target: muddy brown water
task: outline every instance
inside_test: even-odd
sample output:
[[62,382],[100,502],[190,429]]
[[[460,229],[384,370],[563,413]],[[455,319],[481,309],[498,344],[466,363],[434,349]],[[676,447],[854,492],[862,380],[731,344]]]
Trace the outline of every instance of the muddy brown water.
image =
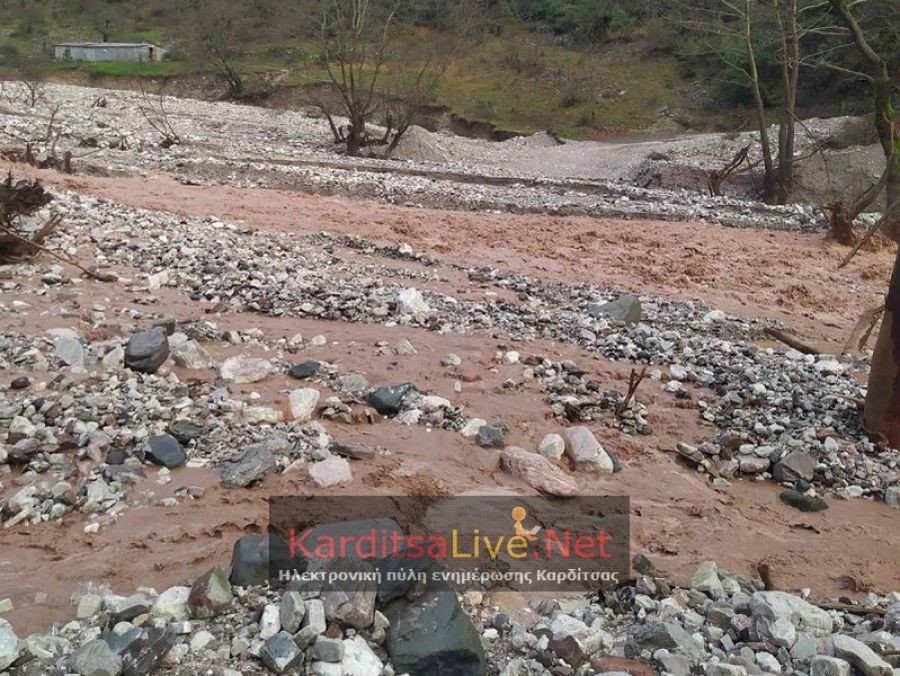
[[[457,263],[499,266],[547,279],[595,284],[699,300],[739,314],[778,318],[810,341],[838,351],[862,308],[874,304],[886,285],[891,252],[865,252],[845,270],[835,268],[845,250],[824,243],[820,236],[736,230],[698,223],[625,222],[603,219],[479,214],[408,208],[275,191],[187,187],[161,175],[150,179],[70,177],[18,168],[58,187],[109,198],[132,206],[243,221],[253,227],[305,235],[323,230],[354,233],[379,242],[409,242],[414,248]],[[600,423],[592,425],[598,439],[619,453],[625,469],[612,477],[577,476],[584,493],[629,495],[632,500],[632,548],[647,554],[662,572],[685,584],[700,561],[714,559],[723,567],[751,576],[762,560],[770,565],[776,585],[789,591],[811,586],[816,596],[854,595],[865,589],[900,590],[900,511],[867,500],[832,500],[828,512],[804,515],[782,504],[772,483],[740,481],[721,489],[678,462],[672,452],[677,441],[697,442],[714,431],[699,420],[695,406],[681,403],[651,384],[639,393],[654,431],[650,437],[628,437]],[[7,616],[21,636],[74,616],[72,597],[91,581],[123,594],[142,585],[162,589],[189,581],[214,565],[227,565],[235,538],[265,528],[268,496],[309,492],[303,469],[268,478],[250,491],[221,488],[208,469],[179,469],[167,485],[157,484],[155,471],[130,492],[129,508],[95,534],[84,534],[84,516],[69,514],[60,524],[20,525],[0,532],[0,598],[11,597],[16,609]],[[224,329],[260,327],[269,340],[296,334],[327,336],[328,345],[301,351],[295,359],[317,358],[332,363],[341,371],[361,370],[373,384],[409,381],[466,407],[471,415],[510,423],[509,443],[533,449],[545,434],[559,429],[534,382],[509,390],[503,381],[521,376],[521,367],[495,364],[494,353],[509,342],[487,334],[438,335],[419,329],[265,317],[253,314],[208,315]],[[336,440],[382,446],[390,454],[353,463],[354,481],[327,494],[456,494],[500,489],[525,492],[528,488],[499,470],[496,454],[450,432],[394,424],[346,425],[324,422]],[[110,305],[110,318],[134,304],[136,294],[87,280],[77,290],[54,287],[45,296],[19,295],[35,305],[31,313],[8,320],[7,329],[36,335],[52,327],[86,328],[78,318],[97,301]],[[607,387],[625,390],[630,369],[564,344],[537,342],[515,346],[519,351],[573,360]],[[156,311],[193,320],[209,306],[192,302],[171,289],[160,289]],[[472,297],[485,292],[457,270],[440,265],[434,288]],[[260,393],[261,403],[279,404],[292,384],[286,376],[272,376],[262,383],[241,389]],[[190,484],[205,487],[204,497],[165,508],[159,501]],[[419,354],[401,357],[378,353],[376,341],[394,342],[409,338]],[[218,343],[208,346],[216,358],[253,353],[252,348]],[[389,261],[340,248],[340,257],[390,266]],[[462,356],[461,368],[441,368],[440,358],[452,352]],[[215,379],[215,373],[178,373],[182,377]],[[521,597],[511,596],[500,604],[517,605]],[[15,296],[0,293],[0,301],[8,303]],[[3,383],[18,374],[3,373]]]

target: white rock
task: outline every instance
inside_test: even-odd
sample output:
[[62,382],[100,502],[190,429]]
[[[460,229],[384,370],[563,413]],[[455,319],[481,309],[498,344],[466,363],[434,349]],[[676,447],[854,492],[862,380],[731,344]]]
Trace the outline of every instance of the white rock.
[[487,424],[486,420],[478,418],[472,418],[463,427],[460,432],[461,435],[466,438],[472,438],[476,436],[481,427]]
[[260,630],[259,637],[264,640],[268,640],[281,631],[280,608],[278,604],[267,604],[264,609],[260,621]]
[[243,409],[241,418],[249,424],[276,424],[283,421],[284,415],[282,411],[266,406],[251,406]]
[[810,676],[850,676],[851,671],[851,667],[849,663],[842,659],[823,655],[817,655],[812,658],[810,665]]
[[344,640],[344,658],[341,663],[342,676],[378,676],[382,673],[383,665],[378,657],[361,636],[357,636]]
[[429,312],[430,308],[421,293],[416,288],[409,288],[398,293],[396,300],[399,312],[405,314],[417,316],[425,314]]
[[267,377],[273,370],[273,365],[269,361],[265,359],[242,356],[238,356],[227,359],[220,367],[220,374],[223,379],[238,384],[248,384],[258,382]]
[[0,619],[0,670],[5,670],[17,659],[20,653],[19,646],[19,640],[10,623],[4,619]]
[[306,422],[313,418],[321,394],[317,390],[310,388],[292,390],[289,395],[288,407],[289,419],[300,422]]
[[353,481],[352,473],[349,462],[345,459],[338,456],[333,455],[323,461],[310,464],[308,470],[308,482],[314,486],[320,488],[325,488]]
[[539,453],[545,457],[552,460],[557,461],[561,459],[565,451],[565,441],[560,435],[553,433],[545,436],[541,442],[538,448]]
[[188,619],[188,611],[187,602],[190,591],[189,587],[176,586],[169,589],[161,594],[151,608],[151,614],[155,617],[171,621],[178,621]]

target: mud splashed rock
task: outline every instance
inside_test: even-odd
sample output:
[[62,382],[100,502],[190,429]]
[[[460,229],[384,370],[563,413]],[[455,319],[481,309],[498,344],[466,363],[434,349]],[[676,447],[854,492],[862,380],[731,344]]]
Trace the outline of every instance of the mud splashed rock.
[[570,477],[544,457],[517,447],[507,447],[501,454],[501,468],[506,472],[520,479],[536,490],[552,495],[563,497],[569,497],[577,495],[579,491],[577,483]]

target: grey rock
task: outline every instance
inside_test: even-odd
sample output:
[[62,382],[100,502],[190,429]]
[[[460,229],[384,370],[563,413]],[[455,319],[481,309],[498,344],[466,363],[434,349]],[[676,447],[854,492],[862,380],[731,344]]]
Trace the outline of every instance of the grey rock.
[[284,571],[290,571],[294,568],[291,563],[287,542],[279,535],[272,533],[268,534],[253,534],[242,537],[235,544],[233,548],[229,581],[232,585],[245,587],[265,584],[268,580],[271,564],[273,572]]
[[320,362],[313,360],[309,360],[292,366],[289,371],[289,375],[293,378],[300,380],[305,380],[314,377],[318,372],[321,366]]
[[332,455],[322,461],[314,463],[309,465],[307,479],[310,484],[318,488],[325,488],[345,483],[351,482],[353,478],[349,462],[345,459],[336,455]]
[[303,652],[289,632],[281,631],[267,640],[260,653],[260,658],[267,668],[277,674],[283,673],[300,665],[303,657]]
[[313,645],[311,653],[313,659],[331,663],[338,663],[342,661],[344,657],[344,645],[342,640],[330,638],[324,635],[320,635]]
[[220,463],[214,470],[224,486],[245,488],[259,481],[268,474],[277,470],[277,461],[269,442],[264,442],[247,447],[235,456]]
[[811,481],[814,476],[817,462],[814,457],[807,452],[798,450],[790,453],[776,464],[773,469],[773,476],[777,481],[786,482],[794,482],[798,480]]
[[151,437],[148,441],[144,451],[145,459],[154,464],[165,467],[169,469],[174,469],[185,464],[187,458],[185,453],[177,439],[168,434]]
[[715,561],[707,561],[700,564],[696,570],[692,579],[691,586],[693,588],[717,598],[724,595],[724,590],[718,574],[718,569]]
[[703,662],[704,651],[702,646],[676,622],[655,622],[635,627],[630,632],[625,644],[625,655],[634,658],[638,657],[646,650],[652,653],[660,649],[664,649],[683,656],[688,659],[693,667]]
[[58,336],[55,342],[54,349],[54,355],[66,364],[74,369],[83,369],[85,365],[85,356],[84,347],[79,339],[68,336]]
[[166,360],[170,353],[168,338],[165,328],[156,327],[136,334],[131,338],[126,346],[124,360],[125,366],[133,370],[146,373],[155,373]]
[[565,453],[565,441],[559,434],[548,434],[542,440],[538,448],[538,452],[545,457],[553,461],[559,461]]
[[634,324],[641,321],[642,317],[642,307],[640,301],[636,296],[625,295],[611,302],[603,304],[591,304],[588,308],[588,314],[595,317],[602,316],[608,316],[614,320],[628,324]]
[[[326,619],[359,629],[364,629],[372,625],[374,616],[377,588],[374,581],[361,580],[357,582],[340,582],[335,589],[328,589],[322,595]],[[359,560],[338,560],[327,565],[329,570],[363,575],[374,572],[372,565],[367,562]]]
[[453,674],[457,676],[481,676],[485,669],[485,657],[480,635],[460,606],[455,593],[449,590],[428,592],[413,602],[401,598],[386,606],[385,613],[390,622],[390,630],[387,641],[387,649],[397,673],[407,673],[411,676],[430,676],[434,674]]
[[0,618],[0,670],[4,670],[17,660],[20,654],[19,645],[19,640],[11,625],[7,620]]
[[306,613],[305,601],[299,592],[289,591],[282,596],[280,603],[280,619],[282,628],[292,634],[296,633],[300,628]]
[[181,443],[185,444],[198,439],[203,435],[203,428],[187,420],[178,420],[169,425],[169,433]]
[[385,386],[377,388],[369,395],[368,402],[380,415],[391,416],[398,414],[402,409],[402,401],[405,396],[415,389],[412,384],[407,383],[394,386]]
[[502,448],[504,445],[504,431],[501,427],[492,425],[482,425],[477,432],[475,439],[477,444],[483,448]]
[[900,508],[900,485],[895,485],[893,486],[889,486],[885,491],[885,503],[892,507]]
[[232,588],[227,576],[221,568],[215,567],[196,580],[189,593],[187,604],[190,617],[198,619],[206,619],[220,614],[225,611],[231,606],[232,598]]
[[860,641],[847,635],[838,634],[831,637],[835,656],[845,660],[858,669],[866,676],[893,676],[893,668],[870,648]]
[[851,665],[846,661],[839,658],[823,655],[817,655],[810,661],[810,676],[850,676],[851,670]]
[[786,504],[803,512],[817,512],[827,510],[829,505],[820,497],[807,495],[794,490],[785,490],[779,495],[779,499]]
[[565,429],[561,435],[565,442],[565,451],[574,469],[578,470],[605,473],[612,473],[615,468],[614,462],[606,451],[587,427],[578,426]]
[[224,380],[238,384],[252,384],[263,380],[274,370],[271,362],[265,359],[243,356],[235,356],[224,361],[220,368],[220,375]]
[[705,672],[705,676],[747,676],[747,669],[743,666],[720,662],[714,662],[706,665]]
[[162,662],[174,645],[177,637],[171,626],[163,628],[150,628],[143,632],[142,636],[129,644],[122,656],[123,660],[122,676],[145,676],[155,673],[160,667]]
[[82,676],[118,676],[122,673],[123,665],[122,658],[114,652],[104,640],[96,639],[87,643],[70,655],[66,661],[66,668]]
[[797,596],[782,591],[763,591],[754,593],[751,602],[751,608],[752,616],[758,629],[766,627],[779,618],[784,618],[791,622],[798,631],[806,632],[818,637],[830,634],[833,629],[833,622],[830,615],[825,611],[809,603]]

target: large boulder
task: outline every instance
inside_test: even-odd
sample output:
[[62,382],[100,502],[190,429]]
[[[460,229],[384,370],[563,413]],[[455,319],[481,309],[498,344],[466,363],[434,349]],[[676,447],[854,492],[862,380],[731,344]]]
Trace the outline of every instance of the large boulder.
[[697,665],[702,662],[704,655],[704,647],[676,622],[653,622],[633,628],[625,643],[625,656],[636,658],[640,656],[643,651],[655,652],[661,649],[683,656],[693,665]]
[[642,307],[640,301],[637,297],[629,295],[625,295],[611,302],[603,304],[599,304],[593,303],[588,306],[587,311],[589,315],[594,317],[607,316],[614,320],[627,324],[633,324],[641,321],[642,315]]
[[804,451],[797,450],[790,453],[777,463],[773,469],[773,477],[776,481],[787,482],[794,482],[800,480],[809,481],[813,479],[817,463],[815,458],[810,454]]
[[166,360],[170,354],[170,350],[167,333],[165,328],[158,326],[145,331],[135,334],[126,345],[124,359],[125,366],[133,370],[145,373],[155,373]]
[[232,585],[245,587],[265,584],[269,578],[271,564],[272,572],[287,571],[292,569],[287,542],[280,536],[274,533],[248,535],[239,539],[234,545],[231,562],[231,574],[229,580]]
[[833,620],[827,612],[794,595],[779,591],[763,591],[754,593],[751,603],[751,613],[757,630],[763,638],[770,638],[770,626],[779,618],[784,618],[790,621],[798,631],[809,633],[818,637],[827,636],[833,632]]
[[122,654],[123,665],[122,676],[143,676],[156,673],[165,657],[174,644],[177,637],[170,625],[164,628],[150,628],[144,631],[140,637],[129,643]]
[[267,640],[260,653],[260,658],[269,670],[278,675],[299,666],[302,661],[304,653],[295,641],[292,635],[284,631],[280,631]]
[[387,649],[397,673],[407,673],[411,676],[431,676],[435,674],[453,674],[457,676],[481,676],[485,669],[485,657],[480,635],[460,606],[455,593],[449,590],[428,591],[415,601],[399,599],[386,606],[385,613],[390,623],[387,640]]
[[602,473],[613,473],[615,469],[615,464],[610,456],[587,427],[577,426],[564,429],[562,434],[565,444],[565,452],[572,466],[576,470],[588,471]]
[[113,651],[105,641],[96,639],[85,644],[69,656],[66,661],[66,669],[82,676],[118,676],[122,673],[123,663],[122,658]]
[[144,458],[153,464],[171,469],[174,469],[185,464],[187,458],[185,453],[177,439],[168,434],[152,436],[148,441],[144,451]]
[[508,447],[501,452],[501,468],[506,472],[518,478],[536,490],[551,495],[563,497],[570,497],[578,494],[579,490],[576,481],[543,456],[515,447]]
[[224,461],[218,465],[214,471],[224,485],[230,487],[246,487],[260,480],[268,474],[276,470],[277,466],[276,458],[272,451],[269,443],[265,442],[251,445],[235,456]]
[[372,391],[368,398],[368,402],[380,415],[389,416],[397,415],[402,409],[402,402],[405,396],[415,389],[411,383],[405,383],[394,386],[385,386],[379,387]]
[[7,668],[19,657],[19,640],[10,623],[4,619],[0,618],[0,671]]
[[[322,598],[327,620],[360,629],[364,629],[372,625],[374,616],[377,588],[375,582],[360,577],[358,582],[342,582],[323,593]],[[328,571],[347,573],[351,576],[359,574],[363,576],[374,572],[373,566],[364,560],[337,560],[328,566]]]
[[232,601],[232,588],[227,576],[221,568],[215,567],[196,580],[189,593],[187,604],[190,617],[197,619],[204,619],[216,616],[229,608]]
[[866,676],[893,676],[893,667],[866,645],[855,638],[841,634],[832,637],[835,656],[848,662]]

